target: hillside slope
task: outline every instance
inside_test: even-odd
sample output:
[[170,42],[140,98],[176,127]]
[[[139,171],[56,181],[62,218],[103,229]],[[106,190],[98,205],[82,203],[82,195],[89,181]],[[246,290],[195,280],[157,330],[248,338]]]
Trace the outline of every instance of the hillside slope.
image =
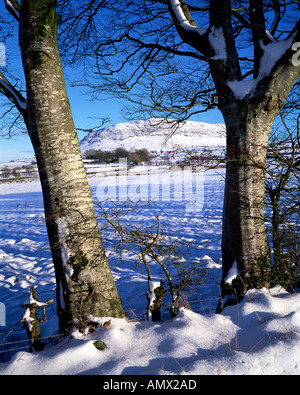
[[190,121],[186,121],[185,124],[176,130],[174,130],[174,126],[165,121],[154,119],[148,119],[123,123],[119,123],[115,125],[106,127],[96,131],[92,132],[83,139],[80,144],[83,155],[87,150],[96,149],[106,151],[110,151],[122,147],[128,150],[146,148],[150,151],[156,151],[156,152],[169,150],[175,147],[188,148],[206,145],[212,146],[225,145],[225,126],[221,124],[214,125],[201,122]]

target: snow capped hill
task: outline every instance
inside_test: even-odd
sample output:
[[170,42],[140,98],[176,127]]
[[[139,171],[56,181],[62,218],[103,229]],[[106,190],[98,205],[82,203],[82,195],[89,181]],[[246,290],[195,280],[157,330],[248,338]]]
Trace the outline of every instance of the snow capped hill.
[[[172,149],[175,146],[182,148],[188,148],[206,145],[212,146],[225,145],[225,126],[221,124],[214,125],[201,122],[187,121],[180,127],[174,130],[174,125],[162,120],[156,119],[148,119],[123,123],[119,123],[115,125],[106,127],[96,131],[92,132],[83,139],[80,144],[83,155],[87,150],[96,149],[104,151],[110,151],[122,147],[128,150],[145,148],[149,151],[163,151]],[[175,133],[169,138],[168,138],[173,131]]]

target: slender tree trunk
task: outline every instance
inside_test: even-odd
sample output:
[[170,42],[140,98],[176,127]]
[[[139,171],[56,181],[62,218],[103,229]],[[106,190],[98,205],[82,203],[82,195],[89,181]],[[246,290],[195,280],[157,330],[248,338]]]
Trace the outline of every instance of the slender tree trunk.
[[264,217],[265,197],[265,166],[269,134],[275,117],[277,113],[266,113],[260,110],[252,111],[242,101],[231,104],[223,113],[227,129],[227,157],[224,202],[222,249],[223,268],[222,291],[223,295],[243,296],[251,288],[259,288],[270,285],[271,262],[270,250],[266,234]]
[[20,44],[27,87],[27,101],[28,105],[26,119],[27,128],[35,151],[43,192],[48,235],[55,268],[57,284],[57,303],[61,331],[68,331],[75,321],[84,321],[90,313],[95,316],[112,316],[119,317],[125,315],[104,250],[95,215],[92,197],[82,160],[79,143],[69,104],[57,42],[57,27],[56,0],[22,0],[20,26]]
[[279,210],[279,203],[280,195],[276,195],[278,196],[273,196],[271,197],[272,207],[272,233],[273,253],[275,266],[279,266],[280,264],[281,248],[281,244],[282,246],[279,228],[280,224],[281,224]]

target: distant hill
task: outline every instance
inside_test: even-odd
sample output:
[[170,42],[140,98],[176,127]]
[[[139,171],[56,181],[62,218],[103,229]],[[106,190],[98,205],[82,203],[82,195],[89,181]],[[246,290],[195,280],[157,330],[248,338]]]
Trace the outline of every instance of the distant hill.
[[92,132],[83,139],[80,144],[83,155],[88,150],[92,149],[106,151],[110,151],[120,147],[130,150],[145,148],[149,151],[155,151],[157,152],[170,150],[176,146],[182,148],[188,148],[206,145],[210,146],[225,145],[225,126],[221,124],[209,124],[201,122],[187,121],[172,134],[174,130],[174,125],[162,120],[154,119],[148,119],[123,123],[119,123],[115,125],[106,127]]

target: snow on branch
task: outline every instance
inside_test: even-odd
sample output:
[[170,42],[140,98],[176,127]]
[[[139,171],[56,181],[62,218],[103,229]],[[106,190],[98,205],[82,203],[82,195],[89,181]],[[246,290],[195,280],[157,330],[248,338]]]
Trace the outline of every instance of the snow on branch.
[[253,95],[257,86],[262,79],[269,76],[271,79],[272,71],[276,65],[289,49],[290,50],[292,47],[295,34],[287,39],[278,42],[274,42],[264,45],[261,41],[260,43],[263,54],[260,60],[259,68],[257,77],[253,79],[247,80],[238,81],[236,80],[228,82],[228,85],[231,89],[235,96],[237,100],[242,100],[249,94]]
[[181,27],[185,30],[190,31],[194,31],[198,33],[202,36],[206,33],[207,29],[203,28],[199,28],[192,19],[188,19],[182,7],[183,3],[179,0],[170,0],[170,4],[178,22]]
[[21,113],[24,114],[27,109],[27,103],[25,99],[17,89],[12,86],[4,76],[0,70],[0,91],[2,91],[6,97],[10,99],[16,106]]
[[209,41],[215,53],[214,57],[210,59],[215,60],[223,60],[225,61],[227,57],[227,52],[226,43],[222,27],[216,28],[214,27],[216,26],[212,26],[210,32],[208,36]]
[[20,20],[20,6],[17,0],[4,0],[6,8],[14,18],[18,21]]

